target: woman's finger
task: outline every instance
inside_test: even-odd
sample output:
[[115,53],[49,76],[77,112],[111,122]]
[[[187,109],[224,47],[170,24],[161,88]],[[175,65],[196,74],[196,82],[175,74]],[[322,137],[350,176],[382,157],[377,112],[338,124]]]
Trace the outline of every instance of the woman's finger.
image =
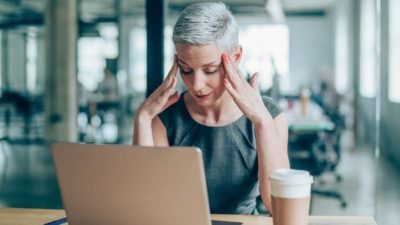
[[169,107],[171,105],[178,101],[180,97],[180,93],[178,91],[174,91],[176,92],[172,95],[170,95],[167,101],[167,102],[162,109],[162,111]]
[[166,101],[169,97],[174,91],[175,87],[177,83],[177,78],[175,77],[173,77],[172,83],[167,87],[163,90],[160,96],[163,100],[164,101]]
[[173,64],[170,70],[168,75],[172,76],[172,77],[176,76],[178,70],[178,66],[177,57],[176,54],[174,57]]
[[239,94],[232,85],[230,81],[228,79],[224,79],[224,84],[226,89],[231,96],[235,99],[239,99],[240,95]]
[[168,89],[170,95],[174,93],[176,85],[177,85],[177,77],[173,77],[172,83],[170,85],[167,89]]
[[229,81],[232,82],[232,86],[235,88],[239,85],[239,81],[236,69],[234,67],[231,62],[229,58],[230,57],[225,54],[222,55],[223,64],[226,76]]
[[176,75],[178,70],[178,66],[176,57],[174,57],[173,65],[172,66],[165,80],[167,86],[168,85],[171,83],[172,79],[172,78],[176,77]]
[[170,70],[170,71],[167,76],[163,83],[151,94],[149,98],[152,97],[160,95],[160,93],[164,92],[166,89],[170,89],[169,88],[173,82],[174,79],[172,78],[176,78],[176,74],[178,69],[177,60],[175,56],[174,61],[174,63]]
[[175,73],[172,72],[174,71],[177,64],[177,59],[175,55],[174,58],[173,63],[168,73],[167,78],[168,78]]
[[229,55],[228,58],[230,62],[230,63],[233,67],[235,69],[236,73],[239,76],[237,76],[241,81],[245,83],[247,82],[242,73],[240,69],[239,68],[238,64],[234,63],[234,61]]
[[254,89],[258,90],[258,79],[259,75],[257,71],[256,74],[255,72],[251,78],[250,83],[250,84]]
[[172,77],[172,81],[167,87],[165,82],[156,89],[144,102],[141,107],[141,108],[149,113],[149,115],[155,116],[174,103],[179,99],[179,93],[177,92],[173,93],[177,84],[177,79],[176,77]]

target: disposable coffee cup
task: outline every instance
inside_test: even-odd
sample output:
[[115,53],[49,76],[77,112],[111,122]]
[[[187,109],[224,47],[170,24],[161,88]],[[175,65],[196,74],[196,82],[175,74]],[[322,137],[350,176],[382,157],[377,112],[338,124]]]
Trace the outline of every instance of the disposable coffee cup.
[[313,182],[313,177],[307,171],[290,169],[275,169],[270,176],[272,201],[273,219],[273,225],[308,225],[308,220],[310,204],[311,185]]

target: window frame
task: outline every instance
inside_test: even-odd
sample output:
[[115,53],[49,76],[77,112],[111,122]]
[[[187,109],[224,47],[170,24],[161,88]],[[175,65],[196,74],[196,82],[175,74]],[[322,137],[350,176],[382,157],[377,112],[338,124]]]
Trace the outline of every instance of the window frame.
[[[400,75],[398,71],[400,71],[400,64],[395,62],[400,62],[400,28],[396,22],[400,21],[400,11],[398,10],[400,7],[400,2],[397,0],[390,0],[389,3],[389,14],[388,12],[389,18],[389,32],[388,30],[389,38],[389,45],[388,52],[389,56],[388,75],[388,98],[390,102],[400,103],[400,90],[397,86],[400,82]],[[397,9],[397,12],[394,11]]]
[[376,60],[376,44],[375,25],[376,23],[375,16],[376,18],[374,0],[365,0],[361,2],[360,34],[360,49],[359,82],[359,93],[362,97],[367,98],[374,98],[377,96],[376,89],[376,66],[375,68]]

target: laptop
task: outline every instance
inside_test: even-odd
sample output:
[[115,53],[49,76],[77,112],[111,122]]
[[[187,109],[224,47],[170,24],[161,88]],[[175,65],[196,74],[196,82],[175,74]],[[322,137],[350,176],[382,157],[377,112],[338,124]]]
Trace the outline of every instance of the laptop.
[[[121,145],[105,145],[62,143],[56,143],[51,146],[59,185],[69,225],[126,225],[130,224],[147,225],[211,225],[211,221],[202,155],[200,150],[194,147],[148,147]],[[212,224],[242,224],[216,221]]]

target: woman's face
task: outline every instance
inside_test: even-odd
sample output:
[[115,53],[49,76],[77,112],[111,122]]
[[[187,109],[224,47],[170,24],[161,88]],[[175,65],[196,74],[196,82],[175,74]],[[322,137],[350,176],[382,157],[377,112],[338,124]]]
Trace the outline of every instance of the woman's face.
[[187,88],[189,93],[198,104],[204,106],[209,106],[216,102],[225,92],[225,87],[223,83],[225,76],[225,74],[222,63],[221,58],[223,51],[215,44],[211,44],[199,46],[183,44],[176,44],[177,58],[182,79]]

